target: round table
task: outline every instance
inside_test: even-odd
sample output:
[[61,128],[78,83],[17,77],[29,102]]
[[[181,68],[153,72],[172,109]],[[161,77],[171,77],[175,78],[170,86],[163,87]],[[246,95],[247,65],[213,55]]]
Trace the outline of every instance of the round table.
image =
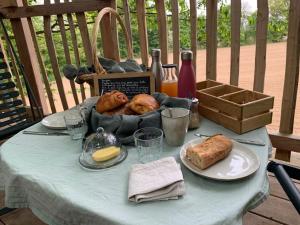
[[[267,146],[246,145],[257,154],[261,163],[260,168],[251,176],[246,178],[229,182],[216,181],[200,177],[181,165],[186,189],[186,194],[178,200],[160,201],[137,204],[128,201],[127,197],[128,187],[128,175],[132,164],[137,163],[137,154],[136,149],[130,147],[127,159],[117,166],[99,171],[86,170],[79,165],[78,158],[82,150],[80,141],[71,140],[69,136],[49,136],[27,135],[19,133],[10,139],[1,146],[1,168],[0,173],[3,179],[0,183],[5,185],[5,203],[7,207],[16,208],[29,207],[35,215],[48,224],[52,225],[84,225],[123,224],[150,225],[161,224],[165,225],[200,224],[210,225],[223,224],[231,225],[242,224],[242,216],[250,209],[261,203],[267,197],[269,186],[266,170],[269,152],[271,145],[265,128],[261,128],[254,131],[238,136],[244,138],[254,138],[264,140]],[[231,137],[236,137],[237,135],[218,125],[205,119],[204,118],[199,129],[188,132],[186,141],[196,138],[193,133],[203,133],[207,134],[222,133]],[[179,153],[180,147],[168,147],[165,143],[162,157],[173,156],[179,161]],[[41,124],[37,124],[27,130],[42,131],[46,130]]]

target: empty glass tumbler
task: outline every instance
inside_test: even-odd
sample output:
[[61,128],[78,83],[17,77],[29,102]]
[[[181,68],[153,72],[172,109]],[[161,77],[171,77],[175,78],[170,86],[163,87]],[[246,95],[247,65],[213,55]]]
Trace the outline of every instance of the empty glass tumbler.
[[77,139],[82,139],[85,135],[87,131],[87,125],[84,117],[81,111],[82,110],[75,109],[74,110],[70,110],[69,112],[65,114],[64,118],[66,125],[68,131],[72,139],[76,140]]
[[138,153],[138,159],[141,163],[145,163],[159,159],[160,156],[162,151],[163,133],[161,129],[153,127],[146,127],[138,130],[133,134],[135,143]]

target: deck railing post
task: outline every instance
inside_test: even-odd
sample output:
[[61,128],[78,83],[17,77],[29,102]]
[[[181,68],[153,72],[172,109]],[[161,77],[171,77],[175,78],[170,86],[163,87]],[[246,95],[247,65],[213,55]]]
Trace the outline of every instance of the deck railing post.
[[[101,27],[101,34],[103,49],[103,53],[106,58],[109,58],[118,61],[120,61],[117,32],[116,25],[116,20],[111,15],[107,14],[105,14],[101,22],[100,29]],[[115,1],[111,0],[111,7],[115,9],[116,9]]]
[[264,88],[265,73],[266,67],[266,55],[267,41],[268,21],[269,13],[268,0],[257,0],[257,14],[256,35],[256,47],[255,62],[255,66],[254,81],[253,90],[261,92],[263,92]]
[[[300,43],[300,1],[296,0],[291,0],[290,2],[288,35],[287,46],[286,62],[285,77],[283,94],[282,103],[281,113],[280,128],[280,132],[286,134],[292,134],[293,130],[295,110],[297,97],[297,93],[299,77],[299,65]],[[275,157],[283,160],[290,161],[291,151],[293,149],[277,149]]]
[[148,39],[147,30],[146,15],[145,4],[145,0],[136,0],[136,7],[137,15],[138,29],[140,45],[142,62],[145,66],[149,66],[148,46]]
[[231,54],[230,75],[230,84],[238,86],[239,80],[239,73],[240,53],[240,35],[241,15],[241,0],[232,0],[231,3]]
[[180,51],[180,44],[179,19],[179,11],[178,0],[173,0],[171,1],[172,15],[172,28],[173,46],[173,63],[177,65],[179,69],[179,67],[180,57],[179,59]]
[[195,73],[197,77],[197,72],[196,74],[197,68],[197,1],[195,0],[190,0],[190,15],[191,33],[191,49],[193,53],[193,65],[195,72]]
[[158,31],[159,35],[159,40],[161,52],[161,59],[163,64],[167,64],[168,62],[168,37],[167,22],[165,5],[164,1],[159,0],[155,0],[155,4],[157,12]]
[[0,3],[0,8],[9,7],[17,7],[18,6],[16,0],[1,0]]
[[[24,67],[25,72],[28,80],[31,85],[32,91],[36,98],[38,106],[42,108],[44,114],[48,114],[48,108],[47,106],[43,88],[43,83],[40,75],[41,73],[40,68],[38,62],[37,55],[35,51],[34,45],[27,18],[19,18],[17,19],[11,19],[11,24],[19,54],[20,60]],[[16,0],[16,5],[21,7],[23,6],[23,2],[19,0]]]
[[206,9],[207,14],[206,23],[206,73],[206,77],[207,79],[216,80],[216,76],[217,70],[216,72],[217,56],[217,4],[218,0],[207,0],[206,3],[207,8]]

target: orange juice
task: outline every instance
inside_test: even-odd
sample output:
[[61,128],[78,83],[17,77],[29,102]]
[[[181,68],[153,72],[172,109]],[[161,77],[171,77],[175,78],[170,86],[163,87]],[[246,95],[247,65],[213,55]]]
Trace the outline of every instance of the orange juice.
[[176,84],[178,84],[177,80],[166,80],[162,82],[161,91],[163,93],[167,94],[169,96],[173,97],[177,97],[178,89],[178,85]]

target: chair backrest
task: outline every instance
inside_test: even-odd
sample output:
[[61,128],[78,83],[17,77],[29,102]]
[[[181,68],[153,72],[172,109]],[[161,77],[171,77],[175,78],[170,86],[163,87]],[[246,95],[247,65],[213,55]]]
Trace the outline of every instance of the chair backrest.
[[0,140],[5,138],[8,136],[13,134],[26,127],[32,123],[28,119],[25,107],[22,100],[20,99],[20,95],[13,80],[13,79],[9,63],[6,56],[2,43],[0,43]]

